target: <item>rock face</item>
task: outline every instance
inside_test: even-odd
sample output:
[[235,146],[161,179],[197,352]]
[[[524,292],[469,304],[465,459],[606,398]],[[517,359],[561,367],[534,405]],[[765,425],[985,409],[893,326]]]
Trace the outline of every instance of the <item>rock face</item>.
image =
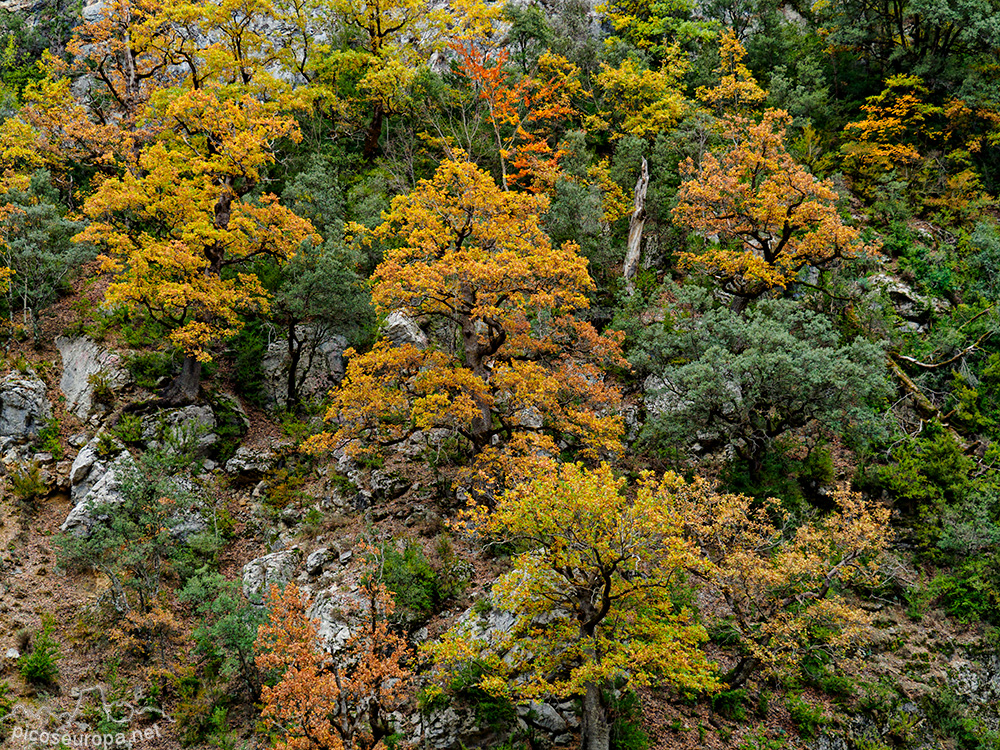
[[[75,461],[70,476],[82,477],[80,482],[71,486],[71,497],[79,499],[60,528],[81,535],[88,535],[92,527],[103,519],[95,513],[96,509],[102,506],[120,505],[125,499],[121,492],[123,480],[127,472],[135,468],[136,464],[130,453],[123,451],[112,459],[104,460],[95,455],[84,456],[84,461],[79,464]],[[87,451],[88,445],[80,455]]]
[[47,398],[45,383],[32,373],[24,375],[15,372],[4,377],[0,382],[0,445],[5,446],[34,439],[51,415],[51,406]]
[[389,314],[385,320],[383,331],[384,335],[396,346],[401,346],[409,344],[424,350],[429,344],[429,338],[413,319],[401,312],[396,311]]
[[190,450],[203,455],[218,442],[219,438],[215,432],[217,421],[214,413],[209,405],[193,405],[181,408],[167,410],[142,418],[142,440],[150,448],[163,447]]
[[113,390],[118,390],[130,382],[130,376],[123,366],[120,356],[100,346],[87,337],[71,338],[57,337],[55,341],[62,360],[63,372],[60,382],[60,388],[66,398],[66,408],[80,418],[85,419],[93,406],[94,390],[94,378],[102,378],[107,386]]
[[[323,398],[333,388],[339,385],[345,374],[345,364],[343,353],[349,343],[342,336],[334,335],[317,340],[317,333],[313,327],[304,325],[296,327],[296,336],[303,342],[301,357],[297,365],[296,379],[299,384],[299,396],[304,402]],[[284,408],[286,403],[290,362],[286,341],[280,340],[269,345],[263,364],[266,391],[268,402],[278,408]]]
[[275,584],[282,585],[292,580],[301,558],[301,552],[297,549],[292,549],[272,553],[252,560],[243,567],[242,576],[242,585],[244,594],[248,600],[259,604],[263,602],[271,585]]

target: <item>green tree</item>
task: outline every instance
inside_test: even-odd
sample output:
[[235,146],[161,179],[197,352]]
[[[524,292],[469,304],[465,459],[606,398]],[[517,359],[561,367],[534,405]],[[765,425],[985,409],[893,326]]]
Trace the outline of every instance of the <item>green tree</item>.
[[778,436],[816,420],[827,429],[845,429],[855,416],[887,392],[885,357],[881,345],[859,338],[845,343],[829,319],[786,300],[764,300],[742,315],[723,308],[694,313],[682,302],[668,309],[668,321],[651,328],[633,362],[654,375],[647,382],[657,413],[652,414],[643,431],[644,441],[684,448],[698,441],[729,444],[747,465],[753,480],[759,480],[765,457]]

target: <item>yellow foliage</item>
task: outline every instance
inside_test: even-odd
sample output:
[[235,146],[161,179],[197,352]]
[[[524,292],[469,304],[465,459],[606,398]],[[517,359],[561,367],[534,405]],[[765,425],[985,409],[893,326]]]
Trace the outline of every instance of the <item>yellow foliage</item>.
[[837,194],[829,181],[819,181],[790,157],[784,142],[791,117],[782,110],[767,110],[759,124],[743,118],[727,121],[726,137],[732,144],[722,155],[706,154],[697,168],[690,158],[681,166],[685,181],[679,189],[678,204],[673,213],[676,221],[710,238],[709,244],[701,254],[681,253],[682,261],[712,274],[726,291],[745,301],[792,283],[800,269],[808,265],[818,266],[840,257],[848,257],[872,251],[861,243],[859,232],[843,223],[836,208]]
[[[613,412],[620,399],[617,389],[603,380],[601,367],[622,364],[619,337],[600,335],[570,314],[587,306],[586,292],[593,287],[584,260],[571,242],[554,248],[540,226],[540,215],[548,205],[546,197],[500,190],[492,178],[468,161],[446,161],[431,179],[421,181],[410,195],[396,196],[382,226],[367,234],[361,227],[348,228],[358,241],[378,241],[386,247],[384,259],[373,275],[373,299],[380,314],[401,310],[420,319],[436,321],[454,336],[455,352],[378,343],[370,353],[350,358],[343,386],[335,392],[327,418],[341,426],[335,434],[316,437],[307,447],[319,450],[347,444],[360,437],[368,446],[394,443],[417,430],[443,426],[465,437],[479,454],[498,439],[503,445],[526,433],[575,435],[585,453],[594,454],[617,448],[622,422]],[[539,414],[540,426],[527,417],[529,413]]]

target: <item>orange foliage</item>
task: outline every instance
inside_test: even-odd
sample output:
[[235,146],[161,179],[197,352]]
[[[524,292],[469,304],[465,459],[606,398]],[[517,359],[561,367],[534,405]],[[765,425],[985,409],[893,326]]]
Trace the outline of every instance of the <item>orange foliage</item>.
[[560,153],[553,151],[547,140],[557,123],[576,113],[572,100],[581,90],[577,67],[563,57],[547,52],[540,57],[534,74],[512,83],[506,67],[509,54],[505,49],[492,57],[472,43],[453,46],[461,60],[459,72],[472,82],[486,107],[495,138],[501,165],[501,185],[505,191],[513,184],[523,182],[528,189],[537,192],[550,190],[558,176],[557,161]]
[[384,747],[382,739],[392,733],[387,715],[398,708],[409,686],[410,672],[401,662],[410,652],[405,640],[390,630],[387,618],[394,609],[392,596],[381,583],[370,580],[365,585],[364,620],[353,632],[343,651],[334,655],[323,650],[318,642],[317,623],[306,616],[306,603],[297,587],[292,583],[282,591],[272,586],[269,599],[270,621],[260,626],[255,646],[257,666],[264,672],[276,670],[281,674],[277,685],[262,687],[262,721],[278,738],[275,750],[340,750],[357,747],[365,750]]
[[343,387],[334,393],[327,419],[340,425],[336,434],[317,436],[306,446],[316,450],[342,447],[360,438],[374,446],[392,444],[419,430],[442,426],[464,436],[479,454],[497,442],[510,446],[533,434],[550,450],[556,449],[551,436],[572,436],[588,456],[617,448],[622,426],[614,412],[620,398],[617,389],[605,382],[600,369],[608,365],[624,366],[618,336],[600,334],[572,314],[586,307],[592,282],[574,244],[552,247],[538,219],[548,204],[544,197],[500,190],[492,179],[468,161],[448,161],[409,195],[395,198],[385,222],[370,234],[390,246],[373,276],[373,298],[379,313],[400,309],[443,327],[454,340],[454,349],[436,350],[380,343],[366,355],[351,354]]
[[844,224],[836,208],[837,194],[830,182],[817,180],[791,157],[785,146],[786,131],[792,119],[782,110],[767,110],[759,124],[742,118],[726,122],[726,135],[733,145],[719,156],[707,153],[697,167],[690,158],[680,167],[686,180],[680,187],[674,218],[688,228],[710,237],[708,246],[701,254],[681,253],[682,261],[714,276],[726,292],[735,295],[734,306],[741,310],[745,303],[774,289],[784,289],[804,266],[820,266],[836,259],[871,251],[862,245],[858,231]]

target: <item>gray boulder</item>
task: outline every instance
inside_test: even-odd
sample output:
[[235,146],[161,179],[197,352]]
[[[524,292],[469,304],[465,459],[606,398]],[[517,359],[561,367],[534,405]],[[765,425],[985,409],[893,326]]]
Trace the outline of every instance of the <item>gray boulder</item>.
[[225,463],[225,471],[230,474],[260,476],[264,474],[272,468],[277,457],[275,453],[267,448],[257,449],[245,446],[240,446],[232,457]]
[[58,336],[55,341],[62,360],[63,370],[60,382],[60,389],[66,398],[66,408],[81,419],[85,419],[92,408],[94,393],[94,378],[101,377],[112,390],[118,390],[127,385],[131,378],[125,369],[119,355],[102,347],[87,337],[70,338]]
[[292,580],[301,557],[299,549],[291,549],[275,552],[252,560],[243,567],[242,576],[242,582],[243,592],[247,599],[258,604],[262,603],[272,585],[282,585]]
[[[315,327],[302,325],[296,328],[296,335],[302,343],[302,354],[297,366],[296,379],[299,384],[299,396],[305,402],[324,398],[329,391],[339,385],[345,375],[345,362],[343,353],[349,344],[344,337],[337,335],[324,336],[318,341]],[[280,408],[284,408],[287,396],[290,361],[286,341],[271,342],[263,361],[264,383],[268,402]]]
[[34,439],[51,415],[51,406],[47,398],[45,383],[30,371],[26,376],[14,371],[0,380],[0,446],[26,442]]
[[215,432],[217,421],[213,411],[209,405],[192,405],[180,408],[166,410],[142,418],[142,439],[149,448],[165,447],[181,450],[189,450],[202,456],[220,440]]
[[86,486],[86,491],[75,505],[60,528],[63,532],[70,531],[79,535],[89,535],[90,531],[103,517],[96,514],[98,507],[120,505],[125,499],[121,492],[123,480],[127,472],[135,468],[136,464],[130,453],[123,451],[110,461],[96,461],[92,464],[84,481],[72,487],[71,496],[81,494],[80,487]]
[[395,346],[402,346],[408,344],[415,346],[420,349],[426,348],[430,344],[427,336],[414,319],[399,311],[394,311],[388,315],[384,322],[383,333]]

